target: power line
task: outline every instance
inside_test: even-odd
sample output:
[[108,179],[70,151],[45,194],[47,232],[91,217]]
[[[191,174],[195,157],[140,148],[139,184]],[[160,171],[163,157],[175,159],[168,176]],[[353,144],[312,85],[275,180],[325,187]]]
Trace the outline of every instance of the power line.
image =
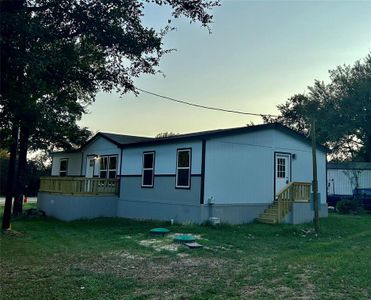
[[266,116],[271,117],[278,117],[278,116],[270,114],[263,114],[248,112],[237,110],[223,109],[223,108],[207,106],[199,104],[189,102],[162,95],[145,90],[136,87],[136,89],[142,92],[167,100],[175,102],[182,104],[191,106],[199,108],[211,110],[237,114],[246,115],[258,116],[262,117]]

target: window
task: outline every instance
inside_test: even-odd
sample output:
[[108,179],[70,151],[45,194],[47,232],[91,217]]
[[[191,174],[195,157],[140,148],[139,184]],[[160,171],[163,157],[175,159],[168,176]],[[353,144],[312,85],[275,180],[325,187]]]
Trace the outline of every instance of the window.
[[144,152],[143,155],[143,162],[142,181],[142,187],[153,187],[154,183],[154,168],[155,156],[155,152]]
[[277,178],[285,178],[286,176],[286,159],[284,158],[277,158]]
[[63,177],[67,176],[68,170],[68,159],[61,159],[60,161],[60,165],[59,176]]
[[176,180],[176,187],[179,188],[189,188],[190,186],[191,161],[191,149],[181,149],[177,150],[177,159]]
[[111,179],[116,178],[117,168],[117,156],[111,156],[109,157],[108,170],[108,179],[109,177]]
[[100,178],[112,178],[110,179],[116,178],[117,170],[117,157],[116,155],[114,156],[101,156],[100,159]]

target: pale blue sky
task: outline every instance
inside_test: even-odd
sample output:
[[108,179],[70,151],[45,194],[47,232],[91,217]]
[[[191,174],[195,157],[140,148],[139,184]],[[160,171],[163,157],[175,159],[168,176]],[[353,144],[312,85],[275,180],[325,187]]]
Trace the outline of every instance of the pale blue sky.
[[[176,21],[177,30],[168,34],[165,40],[165,47],[178,49],[163,58],[160,68],[166,76],[144,76],[134,81],[138,87],[157,93],[199,104],[252,112],[277,114],[276,105],[285,102],[291,95],[304,92],[307,86],[313,84],[314,79],[328,80],[328,70],[342,64],[352,64],[355,60],[363,58],[371,51],[371,1],[258,1],[230,0],[222,2],[222,6],[214,10],[214,22],[211,27],[212,34],[197,24],[191,24],[185,19]],[[257,124],[262,122],[259,117],[242,116],[219,112],[208,111],[169,102],[142,93],[140,96],[126,95],[122,98],[117,93],[107,94],[100,93],[94,104],[89,107],[90,114],[84,116],[80,124],[93,130],[138,135],[153,136],[160,132],[170,131],[180,133],[220,128],[243,126],[252,121]],[[157,9],[150,7],[144,19],[145,23],[156,28],[167,25],[168,9]]]

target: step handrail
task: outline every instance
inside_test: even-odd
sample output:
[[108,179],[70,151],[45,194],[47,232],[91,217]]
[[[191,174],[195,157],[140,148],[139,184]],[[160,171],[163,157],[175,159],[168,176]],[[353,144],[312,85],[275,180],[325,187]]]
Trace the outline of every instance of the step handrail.
[[278,193],[275,201],[277,201],[277,216],[278,222],[281,222],[284,217],[291,211],[293,202],[297,201],[304,202],[310,202],[311,183],[307,182],[291,182],[280,192]]

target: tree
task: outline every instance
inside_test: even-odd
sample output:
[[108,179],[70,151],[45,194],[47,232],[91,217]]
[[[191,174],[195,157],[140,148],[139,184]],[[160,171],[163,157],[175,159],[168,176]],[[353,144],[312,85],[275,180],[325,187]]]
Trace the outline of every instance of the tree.
[[[193,1],[163,0],[113,0],[109,1],[77,0],[60,1],[56,0],[4,0],[0,3],[1,13],[1,61],[2,65],[0,111],[1,126],[10,138],[8,144],[13,146],[18,132],[20,137],[17,179],[18,196],[22,193],[27,150],[31,144],[46,147],[52,142],[58,145],[67,146],[72,144],[71,135],[79,129],[75,122],[85,113],[86,106],[93,102],[98,91],[110,91],[114,89],[124,94],[130,91],[136,92],[132,79],[144,73],[155,74],[162,56],[170,51],[163,49],[163,36],[172,29],[169,25],[159,31],[143,26],[142,17],[146,3],[171,6],[173,18],[184,16],[207,27],[212,22],[212,16],[206,11],[218,5],[218,1],[197,0]],[[14,158],[14,147],[11,147],[10,156]]]
[[154,137],[157,138],[165,138],[178,135],[177,133],[169,132],[162,132],[158,134]]
[[314,86],[308,87],[308,92],[303,94],[298,94],[288,99],[286,103],[277,106],[281,114],[278,118],[270,117],[265,117],[264,122],[279,122],[294,129],[307,133],[309,132],[311,120],[315,118],[317,125],[317,138],[320,143],[325,143],[331,150],[332,158],[336,160],[354,160],[371,161],[371,53],[362,61],[358,61],[352,66],[347,65],[339,66],[335,69],[329,71],[330,75],[330,83],[326,84],[322,81],[315,80]]

